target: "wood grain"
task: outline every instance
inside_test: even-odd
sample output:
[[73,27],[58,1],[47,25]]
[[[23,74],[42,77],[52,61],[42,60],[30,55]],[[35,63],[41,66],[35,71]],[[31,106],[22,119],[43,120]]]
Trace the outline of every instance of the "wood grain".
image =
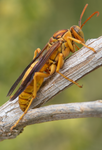
[[[78,103],[64,104],[46,106],[46,107],[37,108],[48,101],[57,94],[72,84],[61,76],[59,74],[55,73],[55,74],[50,77],[50,78],[46,79],[43,85],[39,91],[37,95],[37,97],[33,102],[31,108],[36,108],[34,109],[30,109],[28,112],[13,131],[11,133],[10,128],[17,120],[18,120],[22,113],[22,112],[19,107],[18,102],[18,98],[11,102],[10,101],[6,102],[3,106],[0,107],[0,140],[14,138],[22,132],[24,127],[28,125],[38,123],[50,121],[55,120],[59,120],[72,118],[93,117],[102,117],[102,100],[91,102]],[[66,76],[75,81],[79,80],[81,78],[95,69],[96,69],[102,65],[102,37],[97,38],[99,39],[92,39],[87,41],[86,44],[87,45],[94,48],[96,51],[96,53],[84,47],[82,47],[79,51],[75,52],[72,56],[67,59],[65,63],[63,68],[59,71],[62,73]]]

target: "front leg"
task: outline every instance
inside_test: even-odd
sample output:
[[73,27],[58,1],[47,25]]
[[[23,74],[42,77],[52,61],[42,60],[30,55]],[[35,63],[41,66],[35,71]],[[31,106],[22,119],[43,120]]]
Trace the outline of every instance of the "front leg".
[[80,44],[93,51],[94,52],[96,52],[94,48],[88,46],[79,40],[76,39],[71,37],[68,37],[68,39],[70,39],[75,42]]

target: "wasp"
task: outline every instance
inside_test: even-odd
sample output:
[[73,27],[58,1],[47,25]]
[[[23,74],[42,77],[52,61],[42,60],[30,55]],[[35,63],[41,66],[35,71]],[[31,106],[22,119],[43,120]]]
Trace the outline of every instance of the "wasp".
[[84,35],[82,29],[82,28],[88,20],[96,14],[99,15],[99,13],[98,11],[94,12],[91,16],[87,18],[85,22],[81,25],[81,21],[84,13],[88,5],[89,4],[86,4],[81,14],[79,21],[79,26],[75,25],[70,28],[71,29],[66,29],[60,30],[54,33],[47,44],[46,44],[42,50],[41,51],[39,47],[35,50],[33,59],[30,64],[26,67],[22,73],[15,82],[12,86],[7,95],[8,96],[10,96],[18,84],[21,80],[22,79],[21,85],[20,86],[13,96],[11,96],[10,101],[12,101],[19,96],[18,101],[19,101],[19,105],[22,111],[24,112],[17,122],[11,127],[11,131],[14,127],[16,127],[19,122],[24,116],[27,112],[32,103],[32,101],[36,98],[37,94],[37,92],[40,88],[44,80],[44,78],[46,78],[50,76],[55,72],[59,73],[62,76],[71,82],[75,84],[79,87],[81,88],[83,86],[81,86],[76,82],[60,73],[59,70],[63,67],[65,59],[69,54],[70,52],[74,53],[75,51],[75,47],[77,47],[78,48],[76,44],[75,43],[81,44],[94,52],[96,52],[95,49],[86,45],[85,44]]

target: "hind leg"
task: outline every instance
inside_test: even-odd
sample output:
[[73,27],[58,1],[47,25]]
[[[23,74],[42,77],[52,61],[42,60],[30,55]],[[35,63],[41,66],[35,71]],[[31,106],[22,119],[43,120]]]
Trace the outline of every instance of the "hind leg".
[[37,92],[41,86],[43,82],[44,78],[48,77],[50,74],[40,72],[36,72],[33,78],[34,83],[33,90],[32,97],[26,109],[19,119],[17,121],[10,129],[12,131],[13,128],[17,126],[17,125],[27,112],[32,103],[33,99],[36,98]]

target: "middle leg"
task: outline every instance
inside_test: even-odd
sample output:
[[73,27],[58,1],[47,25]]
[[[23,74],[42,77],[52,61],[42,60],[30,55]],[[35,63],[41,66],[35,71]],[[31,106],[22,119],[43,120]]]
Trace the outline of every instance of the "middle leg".
[[81,86],[76,82],[71,79],[70,79],[61,73],[59,71],[62,65],[64,60],[63,59],[63,54],[61,53],[60,52],[59,57],[56,71],[58,73],[63,77],[69,81],[75,84],[79,87],[82,88],[82,86]]

